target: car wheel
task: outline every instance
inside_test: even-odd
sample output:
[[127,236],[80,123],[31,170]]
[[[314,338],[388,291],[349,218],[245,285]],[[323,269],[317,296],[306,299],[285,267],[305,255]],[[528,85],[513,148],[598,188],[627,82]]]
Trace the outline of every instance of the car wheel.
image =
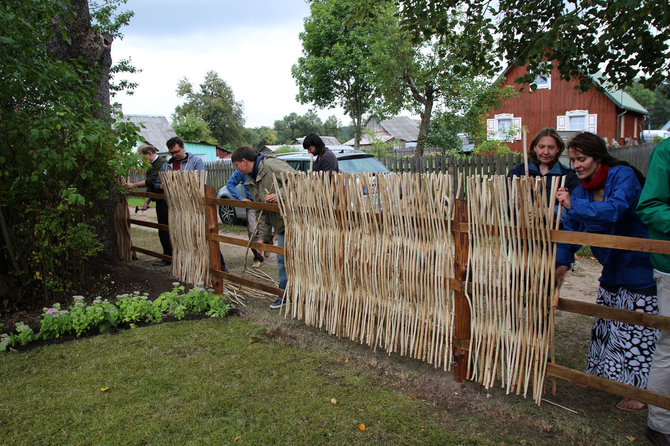
[[222,223],[224,224],[233,225],[237,223],[237,219],[234,207],[228,206],[219,206],[219,215]]

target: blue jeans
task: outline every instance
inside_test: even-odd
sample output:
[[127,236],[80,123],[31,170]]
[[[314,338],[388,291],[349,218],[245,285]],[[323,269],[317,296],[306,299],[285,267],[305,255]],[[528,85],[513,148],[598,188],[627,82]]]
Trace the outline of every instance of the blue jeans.
[[[278,254],[277,257],[278,270],[279,284],[279,288],[284,289],[286,288],[287,278],[284,260],[284,256]],[[278,234],[277,246],[284,247],[284,234]]]

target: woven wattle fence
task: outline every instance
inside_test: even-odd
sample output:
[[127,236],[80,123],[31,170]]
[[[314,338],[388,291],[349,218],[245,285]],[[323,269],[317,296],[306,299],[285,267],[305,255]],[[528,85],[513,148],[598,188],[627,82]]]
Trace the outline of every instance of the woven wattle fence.
[[210,285],[209,262],[209,250],[206,238],[205,207],[203,202],[206,171],[168,171],[159,173],[167,199],[169,214],[169,232],[173,250],[171,275],[178,280],[194,284],[201,283]]
[[287,308],[287,315],[323,329],[339,337],[346,337],[371,347],[416,358],[446,369],[450,368],[453,325],[453,292],[447,287],[448,279],[453,277],[453,243],[450,229],[451,211],[449,193],[453,186],[446,175],[392,174],[380,176],[339,174],[331,176],[298,174],[282,178],[285,185],[280,204],[285,224],[286,269],[289,281],[285,292],[291,303]]
[[468,279],[472,284],[471,292],[467,293],[471,314],[470,369],[468,378],[480,382],[490,388],[498,377],[507,391],[526,394],[532,388],[534,399],[539,404],[543,388],[550,343],[553,338],[553,310],[550,302],[554,292],[555,245],[551,243],[549,231],[557,227],[553,203],[557,182],[548,201],[546,194],[546,182],[530,178],[509,180],[503,176],[485,177],[476,176],[467,179],[470,242],[469,251]]

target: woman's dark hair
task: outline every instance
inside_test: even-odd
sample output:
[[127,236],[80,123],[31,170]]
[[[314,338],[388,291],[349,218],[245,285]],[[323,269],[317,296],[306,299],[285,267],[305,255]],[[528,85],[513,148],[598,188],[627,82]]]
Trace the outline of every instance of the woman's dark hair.
[[315,134],[308,134],[303,141],[303,149],[308,150],[310,146],[315,146],[315,155],[320,155],[325,148],[325,144],[319,136]]
[[239,162],[245,159],[251,161],[255,161],[258,156],[258,152],[254,147],[248,146],[242,146],[235,150],[235,151],[231,156],[231,162]]
[[635,167],[625,161],[615,158],[607,151],[607,147],[605,142],[601,137],[589,132],[584,132],[576,134],[567,144],[567,148],[575,150],[587,156],[592,157],[600,162],[609,166],[623,165],[631,168],[635,173],[641,185],[644,185],[645,179],[644,175]]
[[541,139],[546,136],[552,137],[554,139],[559,150],[554,159],[549,165],[550,170],[558,161],[565,148],[565,145],[562,139],[555,129],[551,128],[544,128],[539,131],[533,139],[530,144],[530,149],[528,153],[528,159],[539,167],[540,163],[536,153],[535,148]]

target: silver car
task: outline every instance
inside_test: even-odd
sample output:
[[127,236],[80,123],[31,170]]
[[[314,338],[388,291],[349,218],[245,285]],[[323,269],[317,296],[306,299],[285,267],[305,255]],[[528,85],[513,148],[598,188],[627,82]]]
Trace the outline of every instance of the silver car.
[[[341,172],[352,173],[356,174],[361,173],[389,173],[390,171],[379,161],[373,155],[361,151],[357,151],[348,147],[341,149],[330,147],[329,148],[335,155],[338,160],[338,166]],[[293,168],[304,172],[309,172],[312,168],[313,157],[309,152],[304,151],[277,154],[277,158],[284,160]],[[246,220],[246,209],[237,207],[227,206],[219,206],[219,213],[222,223],[229,224],[235,224],[241,220]],[[217,198],[224,198],[233,199],[225,185],[217,193]],[[236,188],[241,197],[245,196],[243,184],[238,184]]]

